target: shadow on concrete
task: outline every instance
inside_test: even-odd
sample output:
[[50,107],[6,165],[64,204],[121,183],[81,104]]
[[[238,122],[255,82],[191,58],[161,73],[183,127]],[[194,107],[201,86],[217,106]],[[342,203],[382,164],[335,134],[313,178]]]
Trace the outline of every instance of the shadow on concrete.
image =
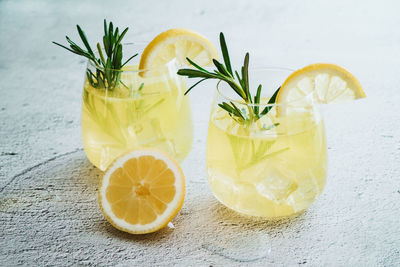
[[268,219],[243,215],[228,208],[222,204],[210,194],[194,202],[192,201],[186,205],[185,209],[189,209],[188,213],[191,218],[197,218],[196,222],[185,221],[186,228],[201,229],[199,234],[192,230],[195,242],[199,243],[202,249],[206,249],[210,253],[238,263],[260,262],[267,258],[273,257],[277,247],[280,247],[280,239],[285,236],[285,232],[298,232],[300,235],[303,230],[308,228],[307,221],[307,211],[290,217],[275,219]]
[[124,232],[119,230],[115,228],[105,219],[101,221],[96,221],[93,225],[93,231],[98,233],[95,235],[103,235],[109,237],[116,238],[122,241],[134,241],[135,243],[139,243],[148,245],[155,244],[159,244],[161,240],[166,239],[175,231],[167,226],[154,233],[136,235]]
[[232,226],[237,226],[244,227],[248,229],[261,230],[281,230],[288,229],[301,226],[306,219],[307,215],[307,211],[300,213],[287,217],[278,218],[272,219],[251,216],[239,213],[229,208],[222,204],[217,200],[213,197],[210,197],[201,203],[197,203],[196,211],[202,214],[197,215],[208,219],[208,221],[212,221],[219,226],[223,226],[227,227]]

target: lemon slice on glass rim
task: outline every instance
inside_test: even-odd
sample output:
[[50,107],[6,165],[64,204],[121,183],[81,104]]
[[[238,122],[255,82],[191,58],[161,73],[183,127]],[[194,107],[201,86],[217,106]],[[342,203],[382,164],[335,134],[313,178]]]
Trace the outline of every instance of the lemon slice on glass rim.
[[193,31],[186,29],[181,29],[177,28],[175,29],[171,29],[161,33],[152,40],[146,47],[143,52],[140,60],[139,69],[145,70],[162,66],[174,59],[176,59],[179,65],[189,64],[187,63],[186,56],[201,66],[206,66],[212,63],[212,58],[217,58],[218,54],[212,43],[205,37]]
[[[160,70],[158,69],[166,65],[169,69],[170,63],[179,65],[177,66],[189,65],[186,59],[187,57],[194,61],[201,66],[206,66],[212,63],[213,58],[218,58],[218,54],[212,43],[205,37],[193,31],[187,29],[175,28],[161,33],[154,38],[145,48],[140,58],[139,69],[144,70],[156,70],[154,71],[146,71],[140,72],[140,76],[144,77],[157,76],[161,70],[161,74],[165,69]],[[183,92],[178,95],[176,103],[179,109],[182,102]]]
[[169,155],[159,150],[146,148],[131,151],[115,160],[106,171],[100,182],[98,193],[98,200],[100,208],[106,219],[116,228],[122,231],[134,234],[142,234],[154,232],[166,226],[179,211],[183,204],[185,193],[185,182],[184,175],[178,163]]
[[276,97],[276,104],[282,104],[282,106],[278,106],[278,112],[282,114],[290,110],[290,107],[294,107],[308,106],[312,100],[312,102],[329,104],[332,103],[340,103],[345,101],[358,99],[366,97],[365,93],[357,79],[349,72],[338,65],[325,63],[314,63],[294,72],[284,81]]

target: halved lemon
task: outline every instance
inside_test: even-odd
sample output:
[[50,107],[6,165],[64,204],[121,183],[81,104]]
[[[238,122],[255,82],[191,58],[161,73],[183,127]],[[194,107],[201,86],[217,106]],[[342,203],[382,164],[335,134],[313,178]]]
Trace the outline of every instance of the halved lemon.
[[313,92],[316,92],[312,96],[313,99],[320,103],[335,103],[362,98],[364,98],[365,94],[358,80],[349,72],[343,68],[337,65],[324,63],[319,63],[315,64],[312,64],[294,72],[287,78],[281,87],[276,98],[276,103],[286,103],[296,101],[295,106],[302,104],[295,100],[302,100],[307,101],[304,97],[309,95]]
[[98,198],[100,209],[108,221],[115,227],[120,230],[134,234],[141,234],[154,232],[166,226],[179,211],[183,204],[185,193],[185,184],[184,175],[179,165],[175,160],[165,153],[161,151],[153,149],[138,149],[130,152],[122,156],[113,162],[104,175],[100,182],[98,193]]
[[209,40],[203,36],[195,32],[185,29],[170,29],[158,35],[147,45],[142,54],[139,66],[139,69],[149,69],[162,66],[174,59],[176,59],[180,65],[187,64],[186,57],[187,57],[201,66],[206,66],[212,63],[212,59],[218,56],[217,51]]

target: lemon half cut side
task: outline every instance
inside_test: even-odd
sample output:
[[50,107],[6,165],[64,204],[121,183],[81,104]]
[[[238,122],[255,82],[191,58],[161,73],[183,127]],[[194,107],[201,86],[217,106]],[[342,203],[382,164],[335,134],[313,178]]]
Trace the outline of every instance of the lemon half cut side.
[[146,148],[134,150],[116,159],[106,171],[100,182],[98,193],[98,198],[100,209],[108,221],[116,228],[123,231],[134,234],[141,234],[154,232],[166,226],[179,211],[183,204],[185,193],[185,184],[184,175],[178,163],[169,155],[159,150]]

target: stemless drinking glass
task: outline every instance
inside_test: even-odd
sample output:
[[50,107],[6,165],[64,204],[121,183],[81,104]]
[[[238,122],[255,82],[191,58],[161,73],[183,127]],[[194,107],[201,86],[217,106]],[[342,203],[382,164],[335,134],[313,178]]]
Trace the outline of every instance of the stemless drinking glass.
[[[94,73],[90,78],[86,77],[83,88],[82,118],[82,133],[84,149],[89,160],[101,170],[105,170],[115,158],[132,149],[140,147],[155,147],[167,152],[179,161],[183,160],[190,150],[192,142],[192,126],[191,111],[189,99],[183,95],[187,87],[184,79],[176,74],[178,69],[176,61],[172,61],[163,66],[152,69],[142,70],[138,69],[139,55],[134,62],[118,71],[103,69],[95,66],[92,62],[88,62],[86,73]],[[95,78],[99,70],[119,78],[119,84],[112,88],[108,86],[95,86],[98,82]],[[129,55],[142,51],[145,46],[141,44],[137,45],[125,45],[123,49],[134,50]]]
[[[226,83],[222,82],[218,83],[209,123],[207,146],[207,168],[209,185],[217,199],[229,208],[245,214],[270,218],[290,215],[305,210],[323,190],[326,181],[327,161],[327,152],[323,120],[314,101],[313,93],[306,94],[287,101],[280,100],[277,104],[268,104],[268,100],[291,72],[289,69],[275,68],[267,68],[259,70],[250,71],[250,88],[256,89],[260,83],[262,87],[261,101],[259,105],[244,103]],[[241,112],[245,120],[237,119],[218,105],[224,103],[234,103]],[[257,110],[258,114],[268,111],[265,115],[258,117],[254,115]],[[252,90],[252,97],[256,94]]]

